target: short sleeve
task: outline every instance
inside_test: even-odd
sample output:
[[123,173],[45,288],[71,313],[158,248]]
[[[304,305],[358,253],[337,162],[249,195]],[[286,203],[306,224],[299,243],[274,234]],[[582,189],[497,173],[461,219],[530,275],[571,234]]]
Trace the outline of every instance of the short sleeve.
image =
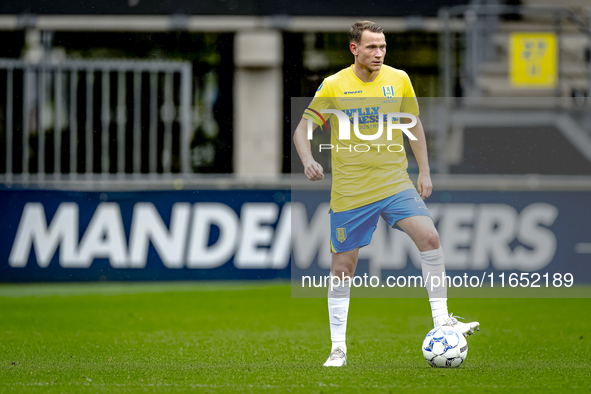
[[419,114],[419,109],[418,102],[416,98],[415,92],[408,74],[404,73],[405,78],[405,82],[403,101],[401,108],[401,112],[410,113],[416,116],[420,115]]
[[[330,92],[330,88],[326,79],[325,79],[318,88],[316,93],[308,108],[304,111],[303,118],[312,120],[315,123],[321,126],[323,125],[322,116],[319,115],[322,109],[334,108],[333,102],[333,98]],[[326,115],[323,116],[326,118]]]

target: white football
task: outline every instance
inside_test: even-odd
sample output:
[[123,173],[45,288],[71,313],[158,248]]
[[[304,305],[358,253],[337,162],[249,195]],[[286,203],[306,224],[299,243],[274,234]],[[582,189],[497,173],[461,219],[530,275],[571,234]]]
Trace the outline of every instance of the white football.
[[466,358],[468,349],[466,340],[462,334],[450,327],[441,326],[434,328],[426,335],[422,345],[422,350],[424,358],[432,367],[441,368],[456,368],[460,366]]

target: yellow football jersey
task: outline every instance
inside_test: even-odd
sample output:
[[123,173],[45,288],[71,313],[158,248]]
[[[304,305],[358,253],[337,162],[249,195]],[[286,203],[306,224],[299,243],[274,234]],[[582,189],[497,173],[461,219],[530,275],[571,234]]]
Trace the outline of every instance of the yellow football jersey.
[[[332,177],[331,208],[334,212],[346,211],[369,204],[391,196],[401,191],[414,188],[407,172],[407,162],[401,129],[387,129],[387,120],[392,124],[399,123],[399,118],[392,116],[388,120],[387,113],[408,113],[419,116],[418,105],[410,79],[404,71],[383,65],[376,79],[371,82],[363,82],[354,74],[352,66],[329,77],[323,81],[309,107],[302,117],[310,119],[324,128],[324,120],[330,121]],[[349,119],[348,135],[340,133],[338,116],[321,110],[341,110]]]

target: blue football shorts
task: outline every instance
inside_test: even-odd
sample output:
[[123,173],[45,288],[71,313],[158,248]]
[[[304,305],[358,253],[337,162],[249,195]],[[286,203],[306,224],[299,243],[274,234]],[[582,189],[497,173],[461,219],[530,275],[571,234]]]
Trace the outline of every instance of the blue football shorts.
[[396,222],[407,217],[418,216],[425,216],[432,217],[421,197],[415,189],[409,189],[400,192],[390,197],[361,207],[346,211],[340,212],[336,212],[330,211],[331,235],[331,251],[340,253],[352,250],[358,247],[362,247],[368,245],[376,228],[380,216],[392,227],[401,230],[396,224]]

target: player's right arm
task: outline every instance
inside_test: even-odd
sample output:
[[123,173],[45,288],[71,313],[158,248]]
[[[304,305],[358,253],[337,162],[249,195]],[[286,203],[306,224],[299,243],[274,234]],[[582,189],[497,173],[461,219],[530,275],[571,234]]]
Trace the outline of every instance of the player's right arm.
[[[299,156],[303,164],[305,174],[311,182],[324,179],[323,169],[321,165],[313,159],[311,148],[311,144],[307,137],[307,125],[308,119],[302,118],[294,133],[294,142]],[[316,128],[317,124],[313,123],[313,127]]]

